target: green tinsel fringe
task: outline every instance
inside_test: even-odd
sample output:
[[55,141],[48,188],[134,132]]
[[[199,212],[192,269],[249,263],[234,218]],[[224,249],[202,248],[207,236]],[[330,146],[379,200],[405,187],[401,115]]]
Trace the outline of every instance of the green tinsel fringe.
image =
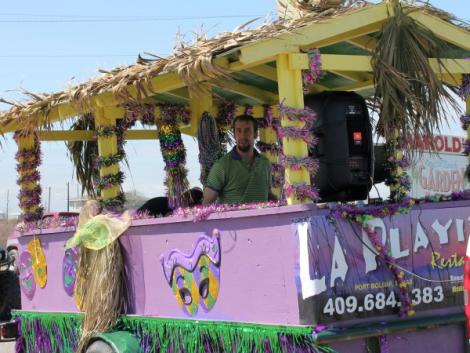
[[12,315],[14,319],[19,320],[19,331],[21,340],[18,344],[22,344],[24,353],[49,352],[74,353],[80,336],[80,329],[83,318],[82,314],[38,312],[14,311]]
[[[312,327],[268,325],[222,322],[143,317],[137,316],[122,316],[115,330],[127,330],[134,334],[139,340],[146,353],[173,352],[196,353],[206,353],[205,344],[211,342],[211,352],[242,353],[265,353],[268,345],[270,353],[312,353],[316,352],[335,353],[331,347],[317,345],[312,334]],[[79,339],[81,321],[83,320],[83,314],[16,311],[13,316],[21,322],[21,329],[25,353],[41,351],[48,352],[48,347],[54,352],[73,353]]]

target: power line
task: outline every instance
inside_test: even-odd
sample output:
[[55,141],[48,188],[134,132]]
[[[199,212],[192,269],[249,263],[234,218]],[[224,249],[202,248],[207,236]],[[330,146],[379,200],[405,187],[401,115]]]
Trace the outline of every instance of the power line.
[[254,18],[260,16],[254,15],[215,15],[213,16],[178,16],[156,17],[127,17],[123,18],[103,17],[89,18],[85,17],[71,18],[30,19],[26,18],[6,19],[0,19],[0,23],[118,23],[141,22],[157,22],[180,21],[186,21],[210,19],[219,19],[242,18]]
[[75,14],[71,15],[67,14],[49,14],[15,13],[1,13],[0,11],[0,16],[13,16],[36,17],[40,17],[73,18],[114,18],[118,19],[137,18],[151,18],[155,19],[164,18],[202,18],[225,17],[256,17],[261,16],[258,14],[248,14],[226,15],[220,15],[198,16],[160,16],[138,15],[79,15]]
[[[42,58],[89,58],[110,57],[132,57],[137,58],[137,54],[66,54],[50,55],[48,54],[44,55],[38,54],[34,54],[16,55],[12,54],[10,55],[0,55],[0,58],[9,58],[7,59],[16,58],[25,58],[29,59]],[[165,55],[160,55],[163,56]]]

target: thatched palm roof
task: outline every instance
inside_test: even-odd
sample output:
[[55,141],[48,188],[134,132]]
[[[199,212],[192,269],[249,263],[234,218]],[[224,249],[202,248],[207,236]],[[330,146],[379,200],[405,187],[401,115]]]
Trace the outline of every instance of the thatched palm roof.
[[[169,57],[163,58],[150,56],[146,59],[139,57],[135,64],[116,68],[109,71],[102,71],[102,75],[86,82],[57,93],[47,94],[37,94],[27,93],[31,100],[24,102],[10,102],[13,108],[0,114],[0,132],[11,131],[19,126],[32,128],[45,127],[52,121],[91,111],[97,99],[107,99],[117,103],[133,100],[141,101],[160,92],[185,87],[196,88],[200,81],[212,81],[225,78],[241,79],[230,74],[236,70],[230,63],[239,61],[240,50],[274,38],[282,39],[290,35],[295,37],[302,29],[321,24],[328,24],[335,20],[344,18],[348,22],[347,15],[370,10],[385,4],[373,5],[361,1],[344,7],[330,8],[320,12],[312,12],[294,20],[280,20],[264,24],[255,29],[247,29],[243,26],[231,32],[222,33],[211,39],[199,37],[190,45],[180,44]],[[429,6],[418,6],[415,10],[431,15],[454,25],[468,33],[468,26],[456,22],[453,16]],[[166,78],[179,83],[173,87],[164,84]],[[161,87],[152,80],[157,77],[161,77],[163,82]]]

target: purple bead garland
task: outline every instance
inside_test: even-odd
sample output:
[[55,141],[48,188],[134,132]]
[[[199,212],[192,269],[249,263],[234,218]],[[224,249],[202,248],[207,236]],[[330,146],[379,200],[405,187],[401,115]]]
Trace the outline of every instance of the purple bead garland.
[[285,173],[285,167],[278,163],[273,163],[272,166],[272,187],[275,188],[279,188],[283,186],[284,185]]
[[[41,194],[42,190],[39,184],[40,180],[40,174],[37,169],[41,163],[41,156],[39,139],[36,133],[33,133],[34,145],[32,148],[19,150],[16,154],[18,176],[17,183],[20,187],[20,191],[18,195],[19,203],[22,212],[21,219],[25,222],[34,222],[40,220],[43,213],[43,209],[40,205],[41,201]],[[22,135],[21,132],[15,132],[14,139],[18,144],[22,137],[27,137],[27,135]]]
[[284,186],[284,190],[287,197],[293,196],[300,200],[310,199],[313,201],[315,201],[319,199],[319,194],[315,187],[311,185],[307,185],[306,183],[300,183],[296,184],[287,184]]
[[311,133],[309,128],[307,127],[301,127],[303,128],[295,127],[280,127],[278,130],[278,136],[281,140],[282,138],[293,139],[300,139],[302,140],[310,146],[314,145],[317,143],[317,139]]
[[[279,110],[280,115],[285,117],[288,121],[299,121],[304,123],[304,127],[278,127],[277,131],[279,139],[285,138],[290,139],[301,139],[310,147],[316,145],[318,141],[311,131],[311,127],[315,121],[316,115],[314,111],[308,108],[301,109],[293,108],[285,106],[281,103]],[[284,168],[290,168],[294,170],[300,170],[305,167],[310,173],[311,180],[313,179],[318,169],[319,164],[317,160],[310,157],[299,158],[292,156],[287,156],[281,153],[279,160]],[[315,186],[307,185],[306,183],[290,184],[284,184],[284,192],[287,197],[295,197],[300,200],[310,199],[316,202],[319,198],[319,193]]]
[[309,86],[315,84],[320,79],[323,74],[322,70],[321,61],[320,51],[316,48],[309,50],[308,54],[309,56],[309,70],[303,70],[302,73],[303,84],[304,88],[304,92],[309,93]]
[[461,122],[461,124],[463,131],[464,129],[466,132],[470,125],[470,115],[468,114],[464,114],[466,115],[461,116],[460,120]]
[[317,173],[319,166],[319,161],[310,157],[299,158],[292,156],[287,156],[280,152],[279,160],[281,164],[294,170],[301,170],[302,167],[305,167],[313,176]]
[[459,89],[459,95],[464,99],[468,98],[470,95],[470,75],[468,74],[464,74],[462,78],[462,83]]
[[244,114],[247,115],[253,116],[253,106],[249,105],[245,105],[245,107]]

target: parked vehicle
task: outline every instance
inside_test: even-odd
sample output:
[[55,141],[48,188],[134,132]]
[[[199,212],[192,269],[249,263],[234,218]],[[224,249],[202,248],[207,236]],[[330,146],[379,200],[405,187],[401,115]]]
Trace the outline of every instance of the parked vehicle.
[[15,322],[11,321],[12,317],[12,309],[21,309],[21,298],[18,274],[14,266],[15,258],[11,257],[9,252],[7,252],[0,244],[0,341],[13,340],[17,338],[17,326]]
[[[463,294],[465,244],[470,233],[470,190],[418,200],[410,199],[405,155],[407,131],[416,135],[435,126],[441,96],[448,92],[443,85],[467,80],[463,92],[470,93],[468,50],[470,32],[444,14],[409,2],[385,1],[378,3],[330,1],[326,11],[292,0],[283,13],[314,10],[306,16],[299,12],[292,20],[228,33],[207,41],[199,36],[194,48],[179,46],[169,59],[139,58],[138,64],[111,70],[85,84],[51,95],[41,95],[0,115],[0,132],[15,132],[18,154],[23,217],[31,219],[17,234],[22,309],[12,312],[18,323],[18,347],[28,352],[60,353],[359,353],[368,352],[460,353],[467,350]],[[251,146],[259,120],[259,149],[272,163],[273,180],[263,179],[264,202],[185,208],[182,195],[188,186],[185,149],[181,133],[198,137],[202,179],[226,146],[232,121],[237,115],[247,115],[251,157],[258,158]],[[81,212],[79,225],[66,220],[45,228],[36,223],[41,191],[37,167],[40,161],[40,142],[63,139],[74,146],[75,167],[80,168],[84,187],[96,187],[99,200],[89,200]],[[168,201],[175,213],[167,217],[155,218],[124,211],[123,174],[119,169],[124,156],[124,139],[156,139],[160,139]],[[391,185],[391,200],[377,204],[345,203],[367,198],[374,172],[371,128],[366,104],[357,104],[359,96],[373,97],[375,88],[381,118],[378,129],[386,139],[387,182]],[[308,108],[305,91],[361,91],[352,101],[349,93],[323,94],[332,104],[331,116],[315,127],[316,114],[325,114],[326,102],[314,100],[315,112]],[[251,173],[248,179],[253,182],[256,160],[245,160],[236,151],[225,156]],[[71,131],[46,131],[54,122],[74,119]],[[232,187],[239,197],[256,188],[252,182],[250,188]],[[319,193],[311,184],[320,168],[318,183],[327,193]],[[271,194],[285,196],[285,203],[265,201]],[[316,204],[318,195],[340,203]],[[131,129],[137,119],[149,129]],[[225,179],[225,171],[217,171],[217,178]],[[461,121],[470,129],[469,115]]]

